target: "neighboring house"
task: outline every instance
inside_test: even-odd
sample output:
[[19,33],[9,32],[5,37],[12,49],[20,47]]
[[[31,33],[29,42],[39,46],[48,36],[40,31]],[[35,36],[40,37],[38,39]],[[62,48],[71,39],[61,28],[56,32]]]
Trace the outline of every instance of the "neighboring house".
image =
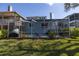
[[79,13],[74,13],[72,14],[67,16],[64,18],[70,20],[68,21],[69,25],[69,28],[74,28],[79,27]]
[[20,28],[23,26],[22,24],[25,20],[23,17],[16,12],[12,11],[12,9],[10,5],[8,8],[8,11],[4,12],[0,12],[0,29],[6,29],[8,31],[7,38],[11,32],[15,29],[19,29],[19,36],[17,37],[21,37],[21,34],[23,31],[24,30]]

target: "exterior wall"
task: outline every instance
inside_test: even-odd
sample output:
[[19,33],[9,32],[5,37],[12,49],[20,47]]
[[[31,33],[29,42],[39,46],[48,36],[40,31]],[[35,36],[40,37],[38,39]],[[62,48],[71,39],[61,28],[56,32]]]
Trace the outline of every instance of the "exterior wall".
[[53,24],[52,29],[53,29],[55,33],[57,33],[58,36],[60,32],[61,33],[62,33],[64,29],[69,28],[68,19],[55,19],[55,21],[51,24]]
[[26,32],[28,35],[39,36],[45,36],[47,32],[47,31],[51,29],[51,21],[49,20],[45,20],[41,19],[43,20],[36,20],[36,22],[30,21],[30,23],[29,23],[25,26],[26,30]]
[[[24,27],[26,31],[26,32],[28,35],[32,35],[32,36],[47,36],[47,34],[46,34],[49,30],[54,31],[55,33],[59,33],[62,32],[63,29],[68,28],[68,20],[67,19],[52,19],[51,21],[50,19],[45,19],[45,20],[42,19],[42,20],[36,20],[36,22],[30,21],[30,20],[29,21],[31,22],[27,24],[25,24],[25,27]],[[47,24],[47,26],[45,26],[41,24]],[[31,25],[32,24],[32,25]],[[32,26],[32,27],[31,27]]]

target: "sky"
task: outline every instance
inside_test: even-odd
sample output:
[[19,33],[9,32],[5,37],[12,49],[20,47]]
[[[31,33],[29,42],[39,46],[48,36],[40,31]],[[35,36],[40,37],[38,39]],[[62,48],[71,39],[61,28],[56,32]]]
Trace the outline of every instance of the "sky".
[[50,5],[46,3],[0,3],[0,11],[7,11],[8,7],[8,5],[12,5],[13,9],[13,11],[15,11],[24,17],[33,16],[47,16],[48,19],[49,17],[49,13],[52,12],[53,17],[51,18],[55,19],[59,19],[64,18],[64,17],[73,13],[78,13],[79,11],[79,7],[78,7],[74,9],[69,10],[71,11],[65,12],[64,9],[64,3],[55,3],[51,5]]

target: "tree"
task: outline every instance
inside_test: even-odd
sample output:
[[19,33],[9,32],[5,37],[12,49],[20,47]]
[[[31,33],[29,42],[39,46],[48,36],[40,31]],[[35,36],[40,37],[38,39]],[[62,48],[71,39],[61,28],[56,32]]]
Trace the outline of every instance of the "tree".
[[79,3],[64,3],[64,5],[65,11],[69,11],[71,8],[75,8],[75,7],[79,6]]

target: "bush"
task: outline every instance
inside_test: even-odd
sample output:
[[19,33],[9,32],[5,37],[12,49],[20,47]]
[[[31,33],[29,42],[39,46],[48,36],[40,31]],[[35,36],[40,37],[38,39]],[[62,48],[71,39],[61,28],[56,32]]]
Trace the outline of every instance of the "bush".
[[57,34],[54,32],[49,30],[47,33],[47,35],[48,35],[50,39],[55,38],[53,37]]
[[79,36],[79,28],[73,28],[70,32],[71,38],[75,38],[74,39]]
[[70,35],[68,35],[69,33],[69,28],[66,28],[61,31],[63,32],[61,36],[65,36],[65,37]]
[[6,38],[7,34],[7,30],[3,29],[1,30],[0,31],[0,38]]

